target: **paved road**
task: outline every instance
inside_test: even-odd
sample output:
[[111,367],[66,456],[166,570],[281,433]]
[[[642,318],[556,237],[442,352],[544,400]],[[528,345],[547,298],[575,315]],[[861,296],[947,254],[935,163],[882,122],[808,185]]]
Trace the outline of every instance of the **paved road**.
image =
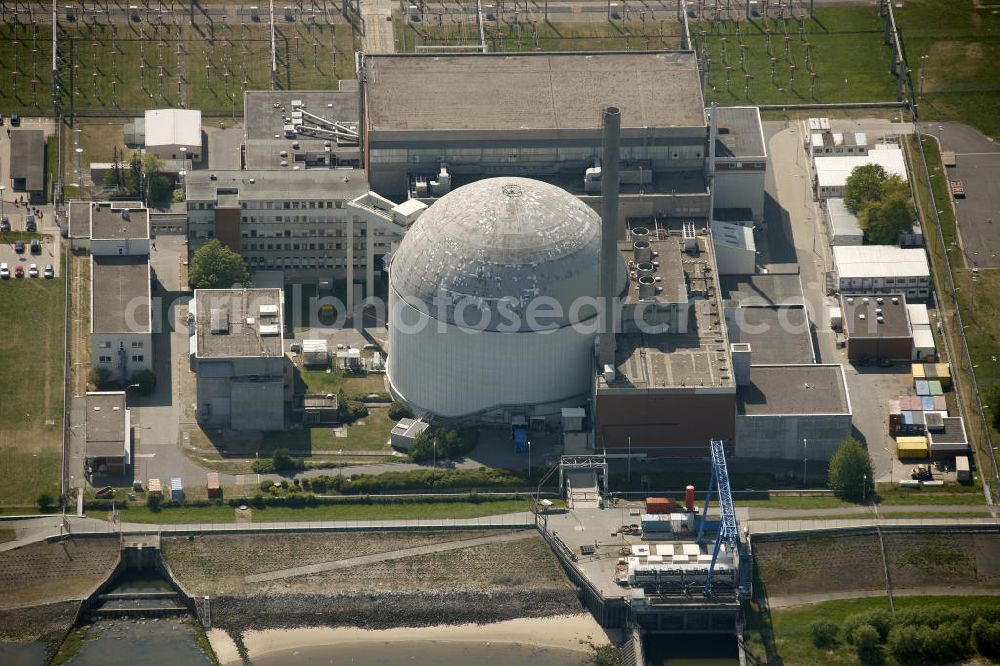
[[[885,597],[886,593],[885,588],[875,590],[852,590],[841,592],[828,592],[821,594],[807,594],[772,596],[768,596],[767,604],[770,609],[783,608],[794,606],[814,604],[826,601],[860,598]],[[892,597],[917,596],[983,596],[1000,595],[1000,590],[980,587],[958,587],[934,586],[911,589],[892,589]]]
[[966,191],[966,198],[953,200],[965,262],[967,267],[1000,267],[1000,145],[977,130],[961,123],[920,123],[920,131],[938,137],[942,149],[956,152],[956,167],[947,170],[949,178],[963,181]]
[[361,556],[339,560],[283,569],[245,577],[246,582],[251,583],[263,582],[319,573],[395,560],[420,555],[444,552],[488,544],[500,544],[537,537],[536,530],[524,530],[515,532],[470,539],[466,539]]

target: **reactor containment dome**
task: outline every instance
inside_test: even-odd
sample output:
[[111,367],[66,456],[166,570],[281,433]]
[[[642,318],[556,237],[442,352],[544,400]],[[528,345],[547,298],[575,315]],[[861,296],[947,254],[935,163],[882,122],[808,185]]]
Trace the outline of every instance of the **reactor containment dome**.
[[[389,266],[389,338],[388,379],[395,394],[419,413],[454,419],[502,420],[512,413],[535,415],[555,414],[562,405],[589,392],[594,370],[594,342],[599,322],[597,311],[600,269],[601,220],[597,213],[568,192],[550,184],[523,178],[504,177],[478,181],[454,190],[432,205],[405,235]],[[623,258],[617,266],[619,293],[625,288],[627,277]]]

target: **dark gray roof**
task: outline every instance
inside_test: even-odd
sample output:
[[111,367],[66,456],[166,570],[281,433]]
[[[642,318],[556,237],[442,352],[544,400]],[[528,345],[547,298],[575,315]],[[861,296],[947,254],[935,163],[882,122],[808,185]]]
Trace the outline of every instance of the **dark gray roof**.
[[105,333],[149,332],[151,321],[150,277],[147,257],[131,256],[93,256],[92,264],[92,332]]
[[149,215],[148,210],[142,207],[121,207],[117,204],[103,203],[93,204],[91,211],[91,239],[104,240],[149,239]]
[[967,438],[964,428],[963,420],[959,417],[946,417],[942,419],[944,429],[937,431],[931,431],[930,436],[932,443],[951,444],[961,444],[967,442]]
[[717,114],[718,130],[715,151],[716,157],[723,158],[766,158],[766,149],[758,107],[717,107]]
[[45,136],[43,130],[12,129],[10,143],[10,177],[14,180],[24,180],[25,190],[29,192],[41,192],[45,187]]
[[752,363],[761,364],[789,363],[794,364],[813,363],[815,360],[810,327],[806,311],[803,307],[745,307],[727,309],[726,314],[731,342],[742,342],[751,344]]
[[[281,289],[199,289],[195,290],[197,358],[281,357],[283,353],[283,294]],[[277,307],[277,316],[262,316],[261,307]],[[276,334],[267,332],[266,326],[277,326]]]
[[[848,338],[902,338],[911,337],[912,333],[906,309],[905,297],[899,293],[888,295],[850,295],[841,297],[843,324]],[[877,320],[879,314],[883,318],[882,323]]]
[[750,384],[737,387],[739,414],[751,416],[768,415],[851,414],[851,408],[841,365],[793,365],[752,365],[750,371]]
[[738,305],[803,305],[804,299],[799,274],[778,274],[770,273],[745,276],[720,276],[720,286],[724,300],[733,302]]
[[125,417],[126,401],[124,392],[91,392],[86,394],[86,454],[92,457],[116,457],[125,455],[124,444],[127,434],[125,430]]

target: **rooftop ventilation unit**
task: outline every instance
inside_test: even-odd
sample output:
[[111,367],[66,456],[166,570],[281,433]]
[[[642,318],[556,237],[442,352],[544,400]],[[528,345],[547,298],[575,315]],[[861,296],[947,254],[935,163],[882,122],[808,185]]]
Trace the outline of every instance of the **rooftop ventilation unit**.
[[884,317],[880,315],[879,314],[876,318],[877,323],[882,324],[880,323],[884,323]]
[[260,305],[259,309],[259,313],[260,317],[277,317],[279,313],[278,306],[276,305],[268,305]]
[[210,329],[211,333],[216,335],[221,334],[227,334],[229,331],[229,314],[227,310],[223,308],[212,308],[210,311]]
[[280,332],[280,326],[277,324],[263,324],[259,326],[259,331],[261,336],[277,336]]
[[863,313],[862,313],[858,315],[859,320],[866,320],[866,315]]
[[895,304],[899,304],[899,298],[897,297],[893,297],[892,299],[892,303]]

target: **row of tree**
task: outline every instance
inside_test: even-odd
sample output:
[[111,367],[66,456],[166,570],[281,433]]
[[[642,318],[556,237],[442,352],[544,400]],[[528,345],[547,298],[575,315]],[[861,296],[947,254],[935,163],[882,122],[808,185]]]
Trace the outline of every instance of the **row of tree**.
[[897,175],[888,175],[883,167],[876,163],[856,167],[846,181],[844,197],[845,205],[856,215],[869,243],[875,244],[890,245],[897,243],[900,234],[911,231],[914,220],[914,210],[908,184]]
[[113,150],[112,168],[104,174],[103,184],[119,193],[145,201],[152,205],[168,204],[173,195],[173,185],[169,177],[162,173],[163,163],[156,155],[149,153],[141,154],[137,150],[128,161],[123,154],[116,146]]

